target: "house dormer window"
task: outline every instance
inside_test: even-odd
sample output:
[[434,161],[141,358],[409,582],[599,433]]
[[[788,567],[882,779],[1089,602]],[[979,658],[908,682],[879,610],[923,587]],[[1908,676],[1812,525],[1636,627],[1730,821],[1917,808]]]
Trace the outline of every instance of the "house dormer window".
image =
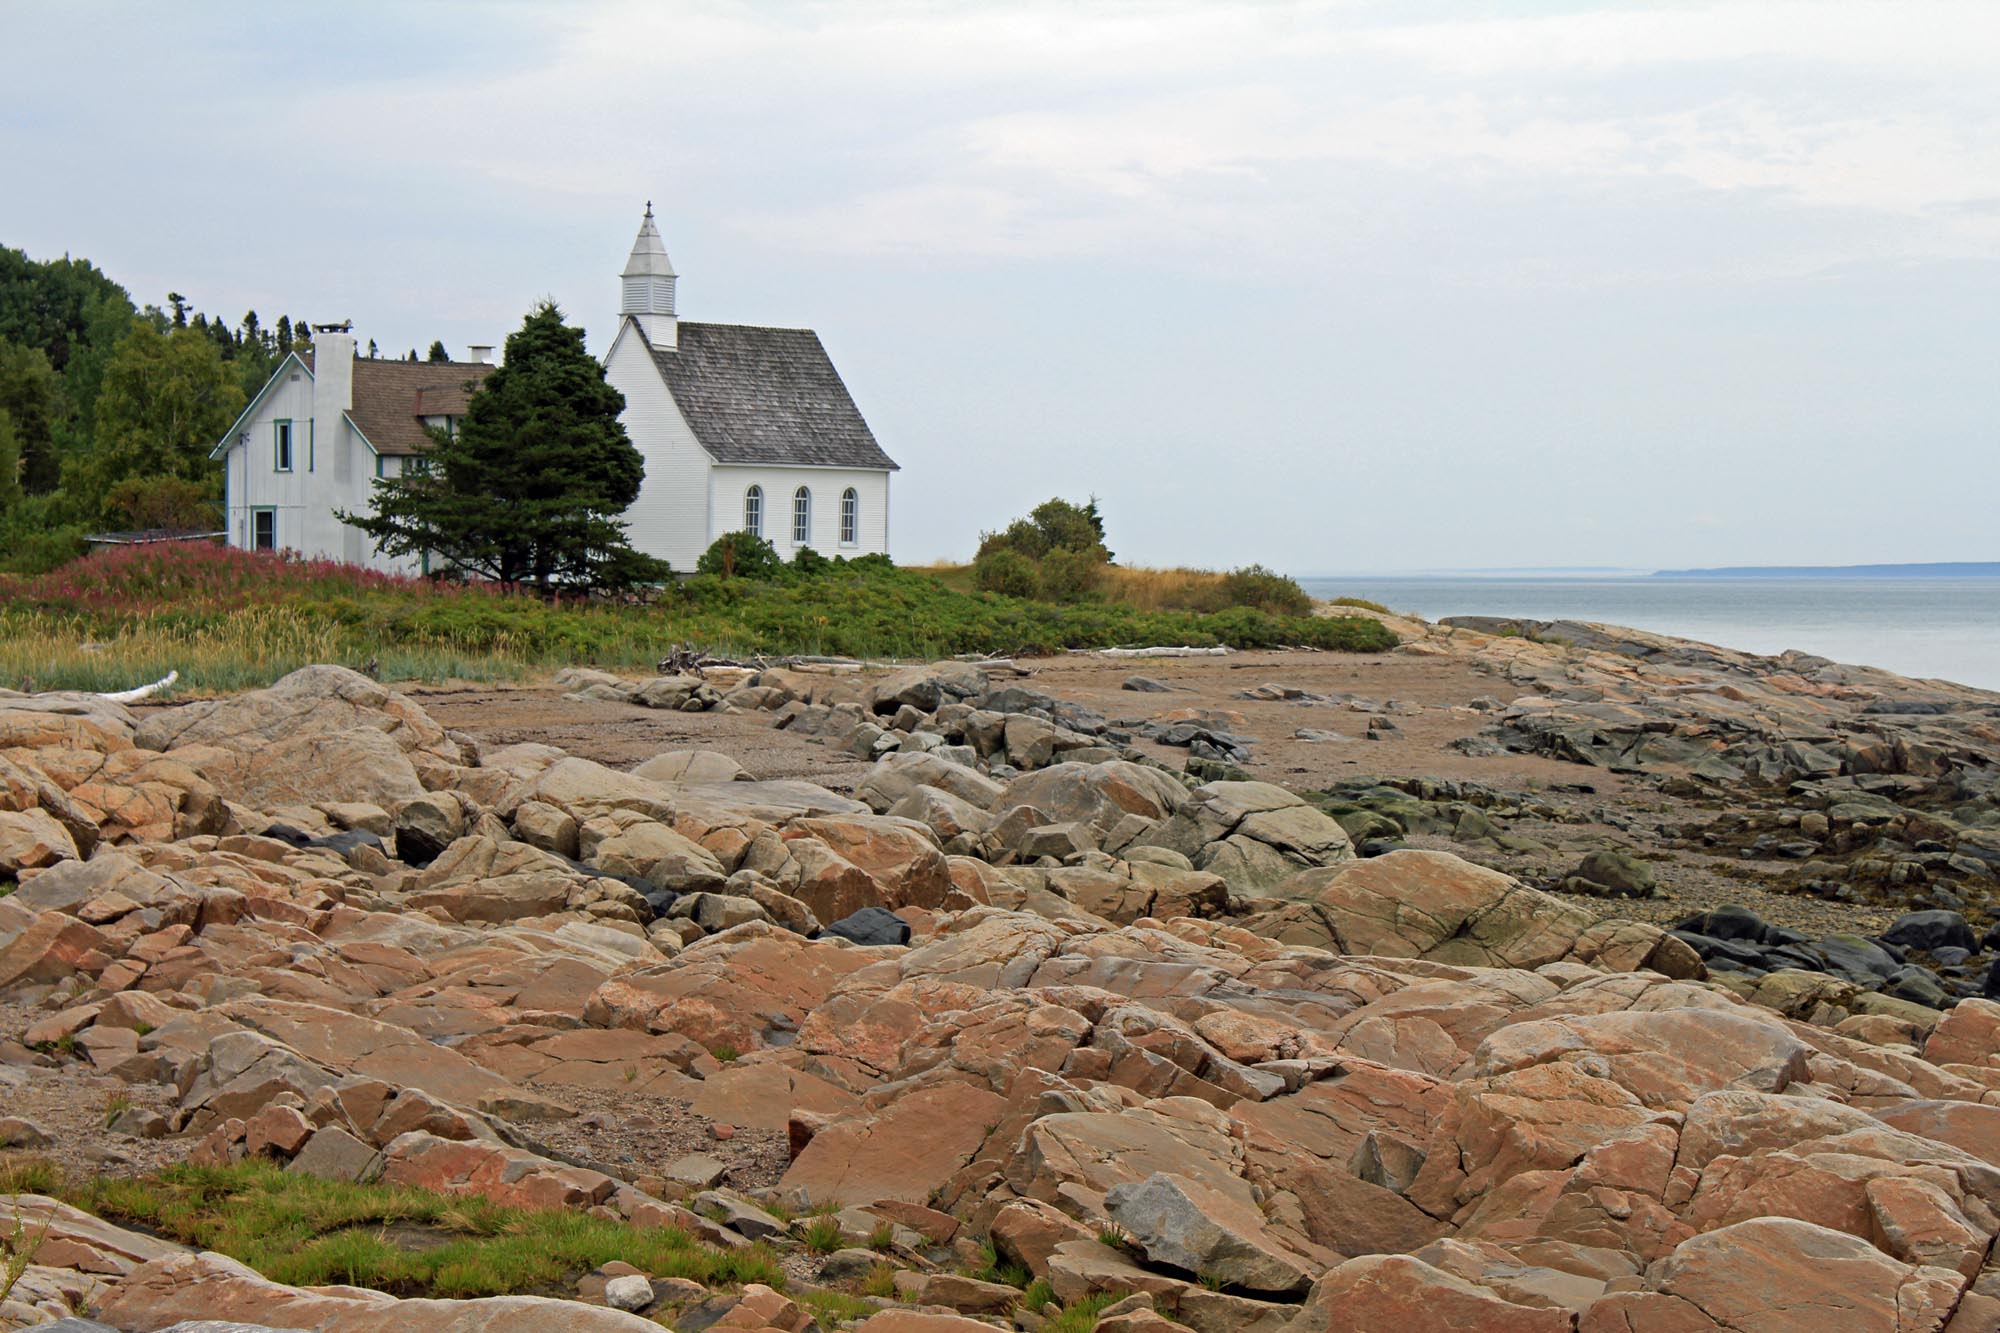
[[752,485],[745,491],[743,530],[750,535],[761,538],[763,531],[763,493],[760,486]]
[[793,499],[792,542],[796,547],[806,545],[810,542],[811,528],[811,494],[807,487],[801,486],[795,491]]
[[278,419],[274,424],[274,470],[280,472],[289,472],[293,470],[293,440],[291,419]]

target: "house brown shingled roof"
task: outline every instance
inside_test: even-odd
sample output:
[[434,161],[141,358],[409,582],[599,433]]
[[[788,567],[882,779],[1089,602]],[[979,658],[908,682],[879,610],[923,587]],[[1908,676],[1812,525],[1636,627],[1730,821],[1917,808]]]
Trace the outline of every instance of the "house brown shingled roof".
[[[357,357],[354,362],[351,420],[378,453],[421,453],[432,447],[421,418],[428,416],[463,416],[472,389],[496,367],[486,363],[414,362]],[[309,370],[314,363],[311,354],[304,355]]]
[[878,445],[817,336],[812,330],[679,322],[676,350],[652,349],[653,358],[696,438],[718,463],[898,470],[898,466]]

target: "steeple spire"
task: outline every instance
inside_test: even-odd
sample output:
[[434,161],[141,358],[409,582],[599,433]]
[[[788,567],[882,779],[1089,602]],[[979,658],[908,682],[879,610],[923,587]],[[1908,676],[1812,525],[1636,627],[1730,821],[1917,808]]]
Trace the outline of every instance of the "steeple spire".
[[676,274],[654,219],[651,202],[648,200],[642,223],[621,278],[621,314],[635,318],[655,348],[672,349],[677,346],[677,323],[675,314]]

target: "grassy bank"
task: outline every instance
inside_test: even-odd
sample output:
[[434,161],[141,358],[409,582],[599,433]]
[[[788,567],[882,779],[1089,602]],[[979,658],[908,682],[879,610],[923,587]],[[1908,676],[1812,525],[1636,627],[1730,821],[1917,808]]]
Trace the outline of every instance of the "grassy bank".
[[128,688],[178,670],[187,689],[223,691],[259,686],[309,662],[378,663],[382,679],[510,679],[569,664],[645,671],[674,644],[688,643],[724,655],[805,653],[919,659],[973,652],[1036,655],[1068,649],[1151,644],[1378,651],[1394,646],[1394,636],[1369,618],[1276,616],[1240,607],[1210,614],[1098,602],[1061,605],[959,590],[923,572],[864,562],[762,582],[701,576],[673,586],[647,604],[548,603],[525,594],[387,576],[340,565],[208,547],[111,550],[32,578],[0,578],[0,687],[103,690]]
[[342,1284],[373,1288],[404,1297],[466,1298],[514,1293],[568,1295],[581,1275],[615,1259],[629,1263],[654,1276],[681,1278],[715,1287],[757,1282],[780,1288],[787,1281],[776,1254],[762,1244],[724,1251],[671,1228],[642,1228],[574,1211],[532,1211],[503,1207],[477,1197],[454,1198],[417,1189],[330,1181],[287,1172],[274,1163],[249,1162],[223,1167],[173,1166],[155,1178],[67,1180],[51,1167],[23,1163],[0,1173],[0,1193],[48,1193],[105,1219],[238,1259],[274,1281],[299,1286]]

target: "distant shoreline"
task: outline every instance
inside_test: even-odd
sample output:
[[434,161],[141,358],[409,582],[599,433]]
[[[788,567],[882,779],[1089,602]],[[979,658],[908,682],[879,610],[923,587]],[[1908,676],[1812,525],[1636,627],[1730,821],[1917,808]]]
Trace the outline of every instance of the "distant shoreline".
[[1656,571],[1649,577],[1686,579],[1775,578],[1892,579],[2000,578],[2000,562],[1943,562],[1904,564],[1872,564],[1841,566],[1744,566],[1667,570]]

